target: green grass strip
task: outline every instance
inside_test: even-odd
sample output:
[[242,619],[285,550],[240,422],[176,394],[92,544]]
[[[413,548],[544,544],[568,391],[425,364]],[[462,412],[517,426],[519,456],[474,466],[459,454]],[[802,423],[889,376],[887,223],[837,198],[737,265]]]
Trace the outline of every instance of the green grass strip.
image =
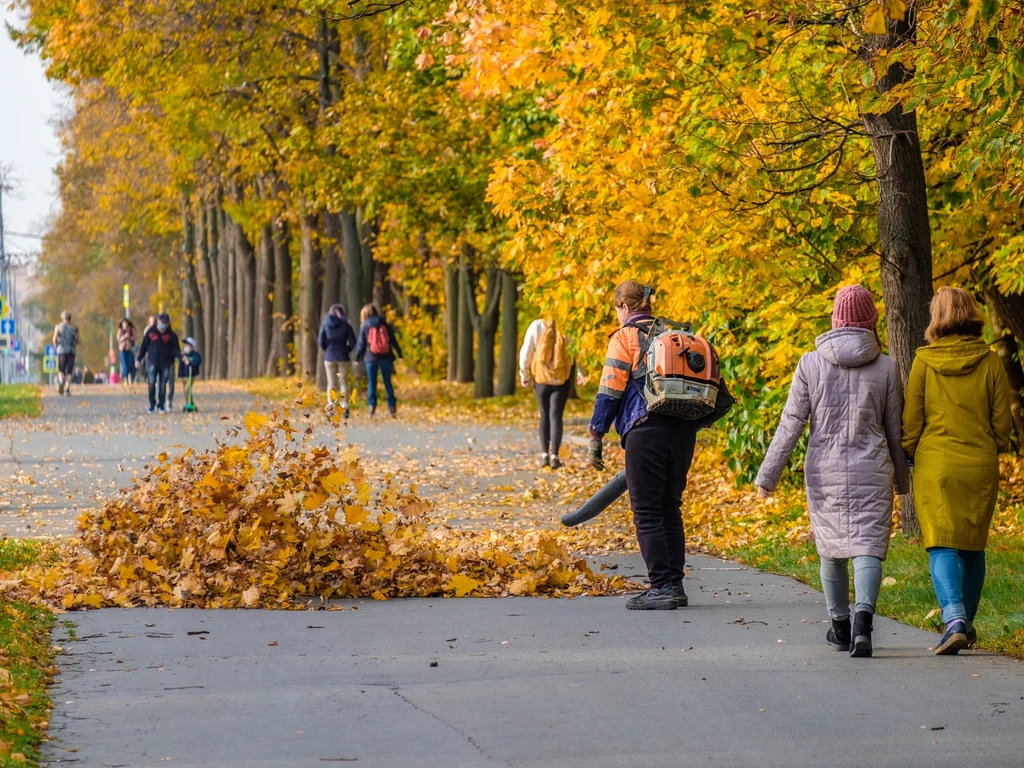
[[37,417],[42,413],[41,390],[39,386],[32,384],[1,384],[0,389],[0,419],[20,416],[25,417]]
[[[0,599],[0,765],[4,768],[20,768],[37,764],[40,746],[45,731],[51,706],[48,687],[54,673],[51,634],[55,621],[55,615],[44,608],[19,602]],[[0,572],[15,570],[47,556],[44,547],[37,542],[22,540],[0,539]]]

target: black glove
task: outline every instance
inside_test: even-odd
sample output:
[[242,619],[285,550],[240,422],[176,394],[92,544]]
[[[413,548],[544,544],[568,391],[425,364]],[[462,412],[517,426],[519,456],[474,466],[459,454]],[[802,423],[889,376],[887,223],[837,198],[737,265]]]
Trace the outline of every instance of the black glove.
[[602,471],[606,468],[602,456],[603,450],[603,443],[601,438],[595,437],[591,437],[589,445],[589,461],[591,466],[598,471]]

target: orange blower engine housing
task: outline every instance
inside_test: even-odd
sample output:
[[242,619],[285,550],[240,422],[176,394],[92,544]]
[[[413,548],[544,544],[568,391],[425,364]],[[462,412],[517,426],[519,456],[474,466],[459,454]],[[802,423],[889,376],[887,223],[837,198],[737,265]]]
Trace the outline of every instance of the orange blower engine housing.
[[721,381],[719,356],[713,346],[704,338],[693,333],[691,326],[658,318],[648,336],[647,348],[642,358],[643,391],[649,413],[658,413],[686,420],[698,420],[714,412]]

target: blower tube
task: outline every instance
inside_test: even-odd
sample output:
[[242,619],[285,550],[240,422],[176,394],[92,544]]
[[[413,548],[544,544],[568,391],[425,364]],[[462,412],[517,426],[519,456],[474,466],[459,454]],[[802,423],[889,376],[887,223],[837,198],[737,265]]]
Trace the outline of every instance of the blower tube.
[[567,513],[561,517],[562,524],[570,527],[575,526],[590,520],[598,515],[623,495],[627,489],[626,474],[624,470],[616,474],[612,479],[596,492],[577,510]]

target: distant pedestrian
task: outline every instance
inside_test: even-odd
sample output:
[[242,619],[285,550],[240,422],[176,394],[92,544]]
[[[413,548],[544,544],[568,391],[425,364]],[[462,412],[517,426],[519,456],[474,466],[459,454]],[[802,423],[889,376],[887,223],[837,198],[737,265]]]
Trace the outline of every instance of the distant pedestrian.
[[56,347],[58,358],[58,370],[57,377],[59,394],[70,397],[70,387],[75,371],[75,359],[79,337],[79,330],[71,324],[71,313],[65,309],[61,314],[61,322],[55,326],[51,343]]
[[83,385],[94,384],[95,382],[95,374],[90,370],[88,366],[84,366],[82,372],[82,381]]
[[318,344],[324,352],[324,361],[327,378],[327,410],[332,413],[338,404],[335,395],[336,390],[340,391],[344,419],[348,418],[350,414],[349,392],[350,388],[351,355],[357,344],[357,339],[341,304],[334,304],[330,308],[323,321],[318,334]]
[[[902,384],[895,363],[881,351],[876,331],[878,313],[872,295],[860,285],[841,288],[833,305],[832,330],[816,338],[816,350],[803,355],[796,368],[781,422],[755,481],[762,496],[772,495],[808,420],[811,426],[804,471],[809,512],[820,563],[820,577],[832,623],[825,640],[836,649],[857,657],[871,657],[873,620],[882,579],[882,562],[887,554],[891,533],[894,478],[896,493],[903,494],[909,491],[909,474],[901,444]],[[848,560],[853,559],[855,614],[851,629]]]
[[397,401],[393,389],[392,380],[395,358],[401,359],[402,354],[392,327],[386,322],[380,310],[374,304],[367,304],[360,312],[361,327],[355,352],[356,359],[363,360],[369,381],[367,401],[373,417],[377,406],[377,384],[378,374],[382,377],[387,396],[389,410],[393,418],[397,416]]
[[136,333],[134,325],[127,318],[123,318],[118,325],[117,340],[120,353],[120,367],[122,379],[125,385],[134,383],[136,372],[134,349],[136,344]]
[[[570,340],[558,330],[553,320],[537,319],[528,328],[519,355],[520,379],[523,386],[528,388],[532,381],[540,412],[539,430],[541,446],[540,466],[557,469],[561,466],[560,453],[563,431],[563,413],[572,388],[571,376],[573,367],[573,359],[569,352]],[[582,386],[585,381],[585,375],[580,370],[577,374],[577,385]]]
[[1012,422],[1009,385],[999,356],[981,338],[984,322],[980,306],[971,294],[959,288],[943,287],[931,301],[931,321],[926,332],[927,346],[918,349],[907,386],[903,446],[914,463],[913,481],[915,505],[922,532],[922,543],[929,553],[931,576],[947,630],[934,650],[936,655],[953,655],[978,641],[974,625],[984,584],[986,568],[985,553],[1000,480],[998,455],[1010,447]]
[[151,327],[143,337],[139,351],[137,367],[146,364],[149,404],[148,413],[158,411],[164,414],[167,410],[166,394],[168,382],[172,375],[174,367],[181,355],[178,337],[170,327],[170,318],[165,312],[157,316],[155,326]]
[[202,362],[202,357],[197,347],[195,339],[188,336],[184,341],[178,369],[178,376],[184,381],[186,402],[184,406],[184,411],[189,412],[197,410],[194,400],[193,382],[199,375]]

